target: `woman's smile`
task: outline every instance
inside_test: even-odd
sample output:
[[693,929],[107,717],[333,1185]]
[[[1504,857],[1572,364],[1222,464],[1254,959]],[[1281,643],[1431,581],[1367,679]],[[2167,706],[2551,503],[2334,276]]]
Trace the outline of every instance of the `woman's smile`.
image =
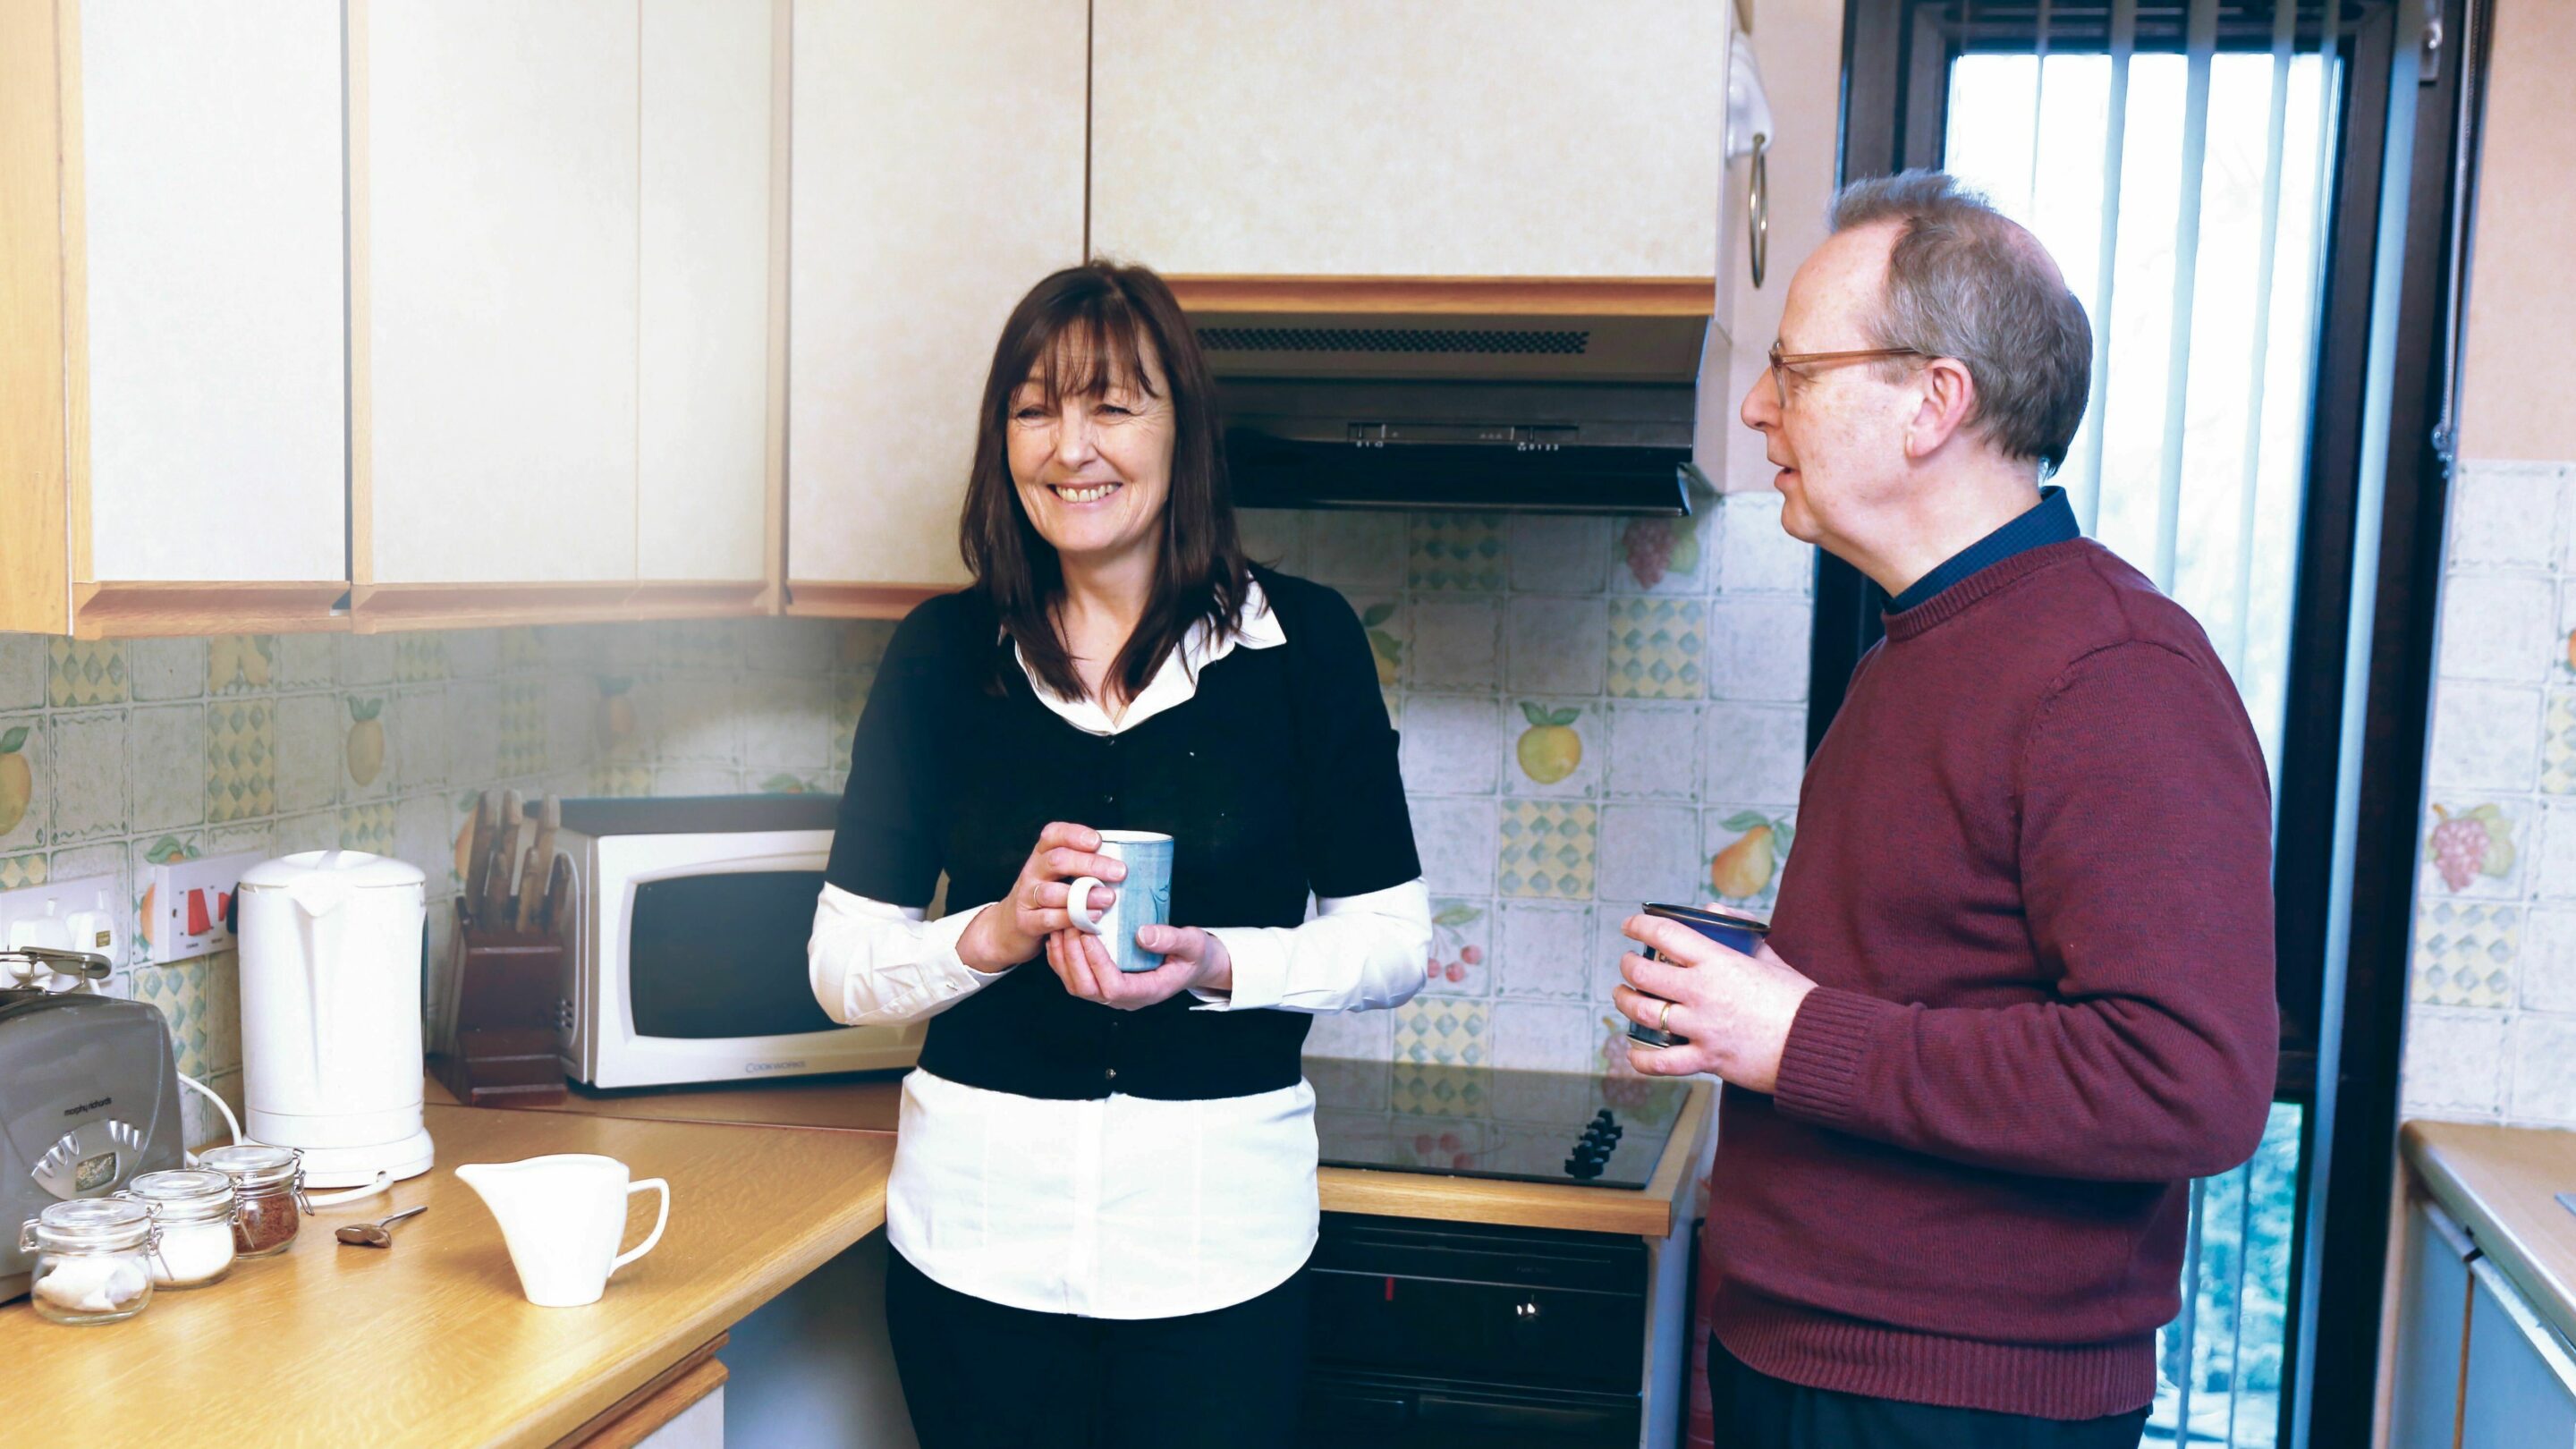
[[1123,484],[1115,479],[1076,483],[1059,483],[1047,485],[1059,499],[1070,505],[1086,505],[1104,501],[1123,488]]

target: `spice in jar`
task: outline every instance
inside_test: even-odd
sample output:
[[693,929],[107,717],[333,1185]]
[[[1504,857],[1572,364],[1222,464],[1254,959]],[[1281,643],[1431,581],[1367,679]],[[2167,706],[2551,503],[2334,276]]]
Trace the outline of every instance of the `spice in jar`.
[[218,1281],[229,1271],[237,1254],[234,1223],[236,1195],[231,1179],[221,1171],[180,1169],[144,1173],[135,1178],[124,1194],[145,1205],[159,1229],[159,1243],[150,1260],[153,1282],[161,1288],[188,1288]]
[[149,1262],[157,1231],[146,1206],[120,1197],[57,1202],[21,1226],[18,1247],[35,1255],[29,1296],[36,1313],[52,1322],[74,1325],[114,1322],[135,1315],[148,1306],[154,1286]]
[[231,1181],[237,1198],[232,1230],[237,1257],[260,1257],[284,1251],[297,1235],[302,1209],[301,1153],[296,1149],[259,1144],[240,1144],[208,1150],[198,1158],[201,1166],[224,1173]]

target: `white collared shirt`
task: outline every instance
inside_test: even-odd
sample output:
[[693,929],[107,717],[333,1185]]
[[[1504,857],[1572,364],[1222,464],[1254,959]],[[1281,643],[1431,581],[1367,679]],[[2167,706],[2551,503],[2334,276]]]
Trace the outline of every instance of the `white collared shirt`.
[[[886,1197],[890,1244],[942,1286],[1014,1308],[1115,1319],[1161,1318],[1203,1312],[1245,1301],[1285,1281],[1312,1253],[1318,1222],[1313,1091],[1306,1083],[1252,1096],[1173,1102],[1115,1094],[1100,1100],[1044,1100],[977,1088],[916,1070],[905,1079],[897,1154]],[[1314,917],[1294,928],[1209,927],[1232,958],[1232,991],[1199,995],[1197,1010],[1282,1009],[1316,1013],[1398,1006],[1421,987],[1432,934],[1427,889],[1419,879],[1384,891],[1317,901]],[[928,922],[922,913],[825,885],[809,947],[809,977],[820,1005],[843,1023],[898,1023],[930,1017],[1001,977],[966,966],[956,945],[982,904]],[[1062,699],[1030,676],[1039,701],[1076,728],[1100,737],[1121,733],[1194,697],[1198,677],[1237,648],[1275,648],[1287,637],[1256,581],[1247,595],[1241,631],[1218,637],[1205,623],[1194,629],[1114,722],[1096,701]]]

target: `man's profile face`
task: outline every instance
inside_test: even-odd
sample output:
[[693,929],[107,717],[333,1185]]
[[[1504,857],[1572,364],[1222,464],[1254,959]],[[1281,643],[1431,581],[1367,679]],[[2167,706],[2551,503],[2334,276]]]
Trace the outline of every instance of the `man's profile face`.
[[[1904,480],[1904,424],[1919,403],[1909,375],[1891,383],[1870,363],[1831,362],[1784,368],[1758,376],[1740,407],[1741,420],[1764,435],[1766,458],[1780,470],[1773,483],[1783,496],[1782,527],[1803,542],[1827,544],[1847,537]],[[1888,221],[1831,235],[1798,270],[1789,286],[1777,340],[1784,355],[1859,350],[1880,345],[1865,328],[1880,302],[1887,259],[1899,227]]]

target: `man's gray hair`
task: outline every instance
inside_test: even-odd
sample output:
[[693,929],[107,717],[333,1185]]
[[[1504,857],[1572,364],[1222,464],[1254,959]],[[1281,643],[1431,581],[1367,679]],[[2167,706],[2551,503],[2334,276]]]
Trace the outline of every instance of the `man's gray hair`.
[[1969,423],[2006,457],[2038,460],[2044,477],[2061,467],[2087,405],[2092,359],[2092,335],[2087,315],[2036,238],[1948,173],[1920,169],[1854,182],[1837,193],[1828,216],[1835,233],[1884,221],[1902,223],[1888,263],[1883,305],[1869,329],[1875,345],[1958,359],[1966,366],[1977,392]]

